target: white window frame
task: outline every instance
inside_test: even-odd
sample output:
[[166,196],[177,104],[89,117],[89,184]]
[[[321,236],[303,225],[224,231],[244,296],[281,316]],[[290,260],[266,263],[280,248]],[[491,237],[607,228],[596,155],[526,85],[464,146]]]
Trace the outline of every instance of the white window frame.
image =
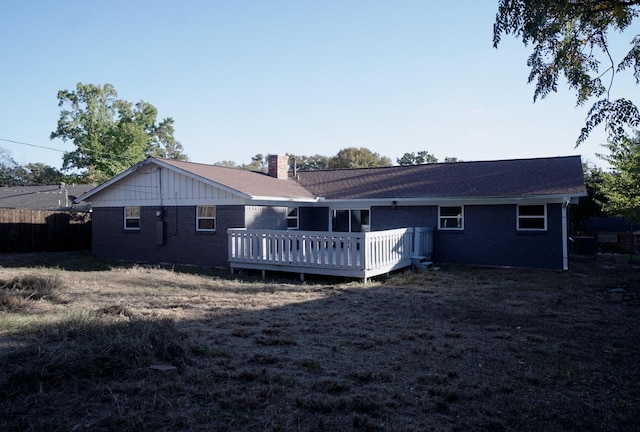
[[[438,230],[452,230],[459,231],[464,230],[464,205],[453,205],[449,206],[438,206]],[[442,215],[442,208],[459,208],[461,212],[456,215]],[[457,220],[459,226],[452,226],[454,227],[447,226],[443,226],[443,220]]]
[[[516,227],[518,231],[547,231],[547,204],[518,204],[516,214]],[[543,228],[520,228],[520,220],[538,220],[542,218],[543,220]],[[521,215],[520,211],[522,207],[535,207],[543,207],[543,215]]]
[[[215,205],[203,205],[196,207],[195,218],[195,227],[197,232],[216,232],[216,226],[217,210]],[[200,228],[200,220],[206,221],[204,220],[213,220],[213,228]],[[213,208],[213,216],[200,216],[200,210],[205,208]]]
[[[123,224],[124,230],[131,231],[140,231],[140,222],[141,208],[138,206],[128,206],[124,207],[123,214]],[[137,209],[137,216],[133,215],[133,216],[128,214],[128,209]],[[138,221],[134,226],[129,226],[129,221]]]
[[[295,206],[290,206],[292,207],[287,207],[287,229],[291,230],[295,230],[299,229],[299,207]],[[290,221],[295,221],[295,226],[289,226]],[[295,211],[295,216],[291,216],[292,211]]]

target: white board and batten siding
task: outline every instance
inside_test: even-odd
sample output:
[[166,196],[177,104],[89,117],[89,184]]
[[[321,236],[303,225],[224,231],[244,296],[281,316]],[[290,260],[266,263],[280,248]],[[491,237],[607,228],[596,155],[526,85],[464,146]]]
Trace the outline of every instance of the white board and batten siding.
[[93,207],[142,206],[173,206],[214,204],[223,205],[244,204],[246,199],[229,191],[206,182],[196,177],[188,176],[179,172],[147,165],[141,167],[134,172],[94,195],[91,199]]

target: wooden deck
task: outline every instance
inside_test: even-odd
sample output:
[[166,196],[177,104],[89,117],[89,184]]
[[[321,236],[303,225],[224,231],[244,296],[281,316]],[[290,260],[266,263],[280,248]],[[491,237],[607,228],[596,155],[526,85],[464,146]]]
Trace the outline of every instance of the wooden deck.
[[365,281],[369,278],[411,265],[414,257],[430,257],[432,252],[433,238],[433,229],[429,227],[418,227],[361,233],[344,233],[305,231],[229,229],[228,256],[231,270],[242,268],[263,270],[263,277],[266,270],[300,273],[302,279],[305,274],[319,274],[359,278]]

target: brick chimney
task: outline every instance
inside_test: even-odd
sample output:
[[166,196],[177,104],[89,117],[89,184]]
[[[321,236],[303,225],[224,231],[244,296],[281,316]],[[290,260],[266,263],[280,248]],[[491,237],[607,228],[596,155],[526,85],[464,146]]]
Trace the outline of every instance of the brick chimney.
[[289,157],[285,155],[268,155],[268,173],[269,175],[278,179],[288,179],[288,167]]

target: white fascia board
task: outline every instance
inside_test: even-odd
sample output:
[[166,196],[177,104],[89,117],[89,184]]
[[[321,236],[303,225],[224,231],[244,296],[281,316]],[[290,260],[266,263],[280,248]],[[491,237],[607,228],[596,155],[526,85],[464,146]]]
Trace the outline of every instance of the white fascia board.
[[276,205],[287,206],[291,206],[303,204],[312,204],[317,202],[318,200],[314,198],[295,198],[273,197],[269,197],[257,196],[252,198],[245,203],[248,205],[259,205],[272,206]]
[[402,198],[394,199],[390,198],[380,199],[360,199],[338,200],[324,199],[316,201],[313,206],[323,206],[334,208],[344,208],[382,206],[393,206],[395,201],[395,206],[408,206],[461,205],[489,205],[512,204],[543,203],[563,203],[565,198],[570,198],[573,204],[581,194],[575,195],[555,194],[553,195],[529,195],[497,197],[440,197],[418,198]]

